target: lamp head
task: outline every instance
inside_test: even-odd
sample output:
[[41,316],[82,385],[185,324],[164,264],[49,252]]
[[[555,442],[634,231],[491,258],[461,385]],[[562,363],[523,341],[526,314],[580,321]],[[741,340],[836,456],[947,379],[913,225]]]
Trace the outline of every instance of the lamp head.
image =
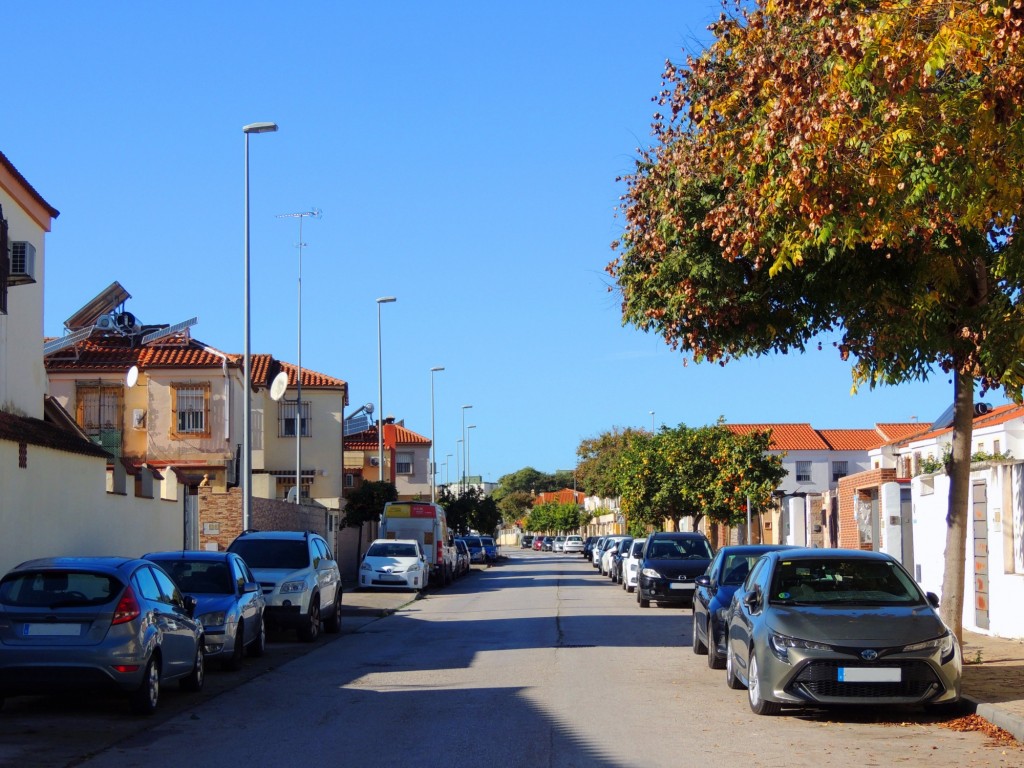
[[392,303],[396,301],[396,297],[390,296],[376,298],[376,302],[379,304],[388,303]]
[[278,129],[278,124],[271,122],[256,122],[243,126],[243,132],[247,134],[256,133],[276,132]]

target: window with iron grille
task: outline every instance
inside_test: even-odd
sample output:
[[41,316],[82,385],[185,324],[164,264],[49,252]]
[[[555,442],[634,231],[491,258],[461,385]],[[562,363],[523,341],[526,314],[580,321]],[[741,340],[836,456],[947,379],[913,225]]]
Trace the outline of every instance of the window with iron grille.
[[413,453],[396,453],[396,473],[410,475],[413,473]]
[[837,483],[839,479],[848,475],[848,461],[832,461],[832,481]]
[[[279,437],[296,437],[296,402],[279,402]],[[301,412],[301,437],[311,437],[310,401],[303,401]]]
[[123,386],[119,383],[106,383],[99,381],[76,382],[76,420],[91,439],[116,457],[121,456],[121,447],[123,424]]
[[796,461],[796,482],[811,482],[811,471],[812,463],[809,461]]
[[[295,477],[293,473],[292,475],[278,476],[276,479],[276,498],[280,500],[286,500],[289,492],[295,485]],[[309,501],[311,492],[312,478],[303,475],[301,478],[301,498]]]
[[174,416],[174,422],[172,426],[172,437],[182,437],[209,436],[209,406],[210,388],[209,384],[197,383],[176,383],[171,385],[172,405]]

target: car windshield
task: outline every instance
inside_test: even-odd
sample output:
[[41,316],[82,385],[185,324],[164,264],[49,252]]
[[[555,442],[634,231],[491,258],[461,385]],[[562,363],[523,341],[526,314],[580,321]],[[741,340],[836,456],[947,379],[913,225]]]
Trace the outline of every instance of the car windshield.
[[910,577],[896,563],[886,560],[829,558],[780,560],[772,577],[770,599],[771,603],[851,603],[877,605],[894,604],[920,604],[924,602],[921,592]]
[[416,545],[410,543],[378,542],[371,545],[367,551],[366,557],[413,558],[418,557],[418,549]]
[[711,559],[713,555],[706,540],[698,538],[692,539],[660,539],[652,542],[647,556],[652,559],[669,560],[702,559]]
[[492,547],[496,545],[492,537],[482,537],[481,539],[483,546]]
[[181,591],[190,594],[234,594],[235,586],[227,563],[196,560],[186,560],[176,559],[172,560],[156,559],[159,564],[169,573]]
[[639,557],[645,543],[645,539],[640,541],[634,541],[630,553],[630,557],[637,558]]
[[720,573],[719,584],[735,586],[743,584],[753,564],[760,555],[755,554],[753,555],[730,555],[725,558]]
[[282,569],[298,570],[309,566],[309,556],[306,542],[302,540],[283,539],[250,539],[242,538],[232,543],[230,550],[240,555],[251,568]]
[[99,605],[106,604],[119,594],[124,585],[109,574],[70,570],[66,571],[29,571],[10,575],[0,583],[0,604],[17,607],[50,608]]
[[481,540],[475,537],[464,537],[463,541],[464,540],[469,547],[481,548],[483,546]]

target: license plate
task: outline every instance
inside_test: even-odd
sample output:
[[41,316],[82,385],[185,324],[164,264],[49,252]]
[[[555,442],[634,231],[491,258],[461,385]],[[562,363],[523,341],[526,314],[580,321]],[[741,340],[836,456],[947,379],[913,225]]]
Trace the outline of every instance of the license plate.
[[838,682],[901,682],[901,669],[897,667],[873,668],[856,667],[852,668],[841,666],[838,670]]
[[81,633],[81,624],[75,623],[27,623],[23,625],[23,630],[22,634],[25,636],[79,636]]
[[671,583],[669,586],[670,589],[677,590],[694,590],[694,585],[686,583]]

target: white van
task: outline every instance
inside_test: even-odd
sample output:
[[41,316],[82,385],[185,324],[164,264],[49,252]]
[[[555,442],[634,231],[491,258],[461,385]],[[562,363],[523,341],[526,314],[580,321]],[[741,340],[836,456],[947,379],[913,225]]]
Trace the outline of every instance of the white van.
[[457,555],[453,537],[447,525],[446,513],[443,507],[434,502],[386,502],[379,531],[379,539],[412,539],[419,542],[430,568],[430,584],[435,586],[446,585],[455,578]]

